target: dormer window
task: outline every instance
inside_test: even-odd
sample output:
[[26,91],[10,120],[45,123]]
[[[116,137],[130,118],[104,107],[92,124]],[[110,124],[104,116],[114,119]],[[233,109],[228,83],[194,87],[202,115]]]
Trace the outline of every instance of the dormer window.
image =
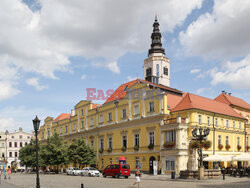
[[146,76],[151,76],[152,74],[152,69],[151,68],[147,68],[146,71]]
[[164,74],[164,75],[168,75],[168,68],[166,67],[165,66],[163,70]]

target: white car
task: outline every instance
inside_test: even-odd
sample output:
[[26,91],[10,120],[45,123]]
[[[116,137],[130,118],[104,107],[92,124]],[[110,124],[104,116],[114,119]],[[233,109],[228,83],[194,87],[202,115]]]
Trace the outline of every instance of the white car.
[[96,169],[92,167],[86,167],[82,169],[82,175],[87,176],[94,176],[99,177],[100,176],[100,172]]
[[71,167],[67,169],[67,175],[81,175],[82,173],[82,172],[79,168],[73,167]]

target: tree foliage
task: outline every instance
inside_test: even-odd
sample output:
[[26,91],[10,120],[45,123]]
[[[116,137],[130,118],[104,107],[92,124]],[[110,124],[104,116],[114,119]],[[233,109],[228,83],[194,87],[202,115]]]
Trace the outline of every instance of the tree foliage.
[[69,145],[67,153],[68,159],[69,164],[71,162],[75,164],[82,165],[88,165],[95,164],[95,154],[93,148],[89,147],[91,146],[86,145],[83,139],[79,139],[75,140]]

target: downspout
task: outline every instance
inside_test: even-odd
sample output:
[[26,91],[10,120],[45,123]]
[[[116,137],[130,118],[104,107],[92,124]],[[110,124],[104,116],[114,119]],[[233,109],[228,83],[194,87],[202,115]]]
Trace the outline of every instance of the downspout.
[[214,121],[215,117],[215,113],[214,112],[213,119],[213,155],[215,155],[215,126]]

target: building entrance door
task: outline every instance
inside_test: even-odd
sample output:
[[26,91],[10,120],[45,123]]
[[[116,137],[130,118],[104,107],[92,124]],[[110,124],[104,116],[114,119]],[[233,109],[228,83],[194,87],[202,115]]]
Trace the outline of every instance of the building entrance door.
[[156,160],[154,156],[152,156],[151,158],[150,156],[149,163],[149,174],[153,174],[154,170],[153,169],[153,161],[155,161]]

